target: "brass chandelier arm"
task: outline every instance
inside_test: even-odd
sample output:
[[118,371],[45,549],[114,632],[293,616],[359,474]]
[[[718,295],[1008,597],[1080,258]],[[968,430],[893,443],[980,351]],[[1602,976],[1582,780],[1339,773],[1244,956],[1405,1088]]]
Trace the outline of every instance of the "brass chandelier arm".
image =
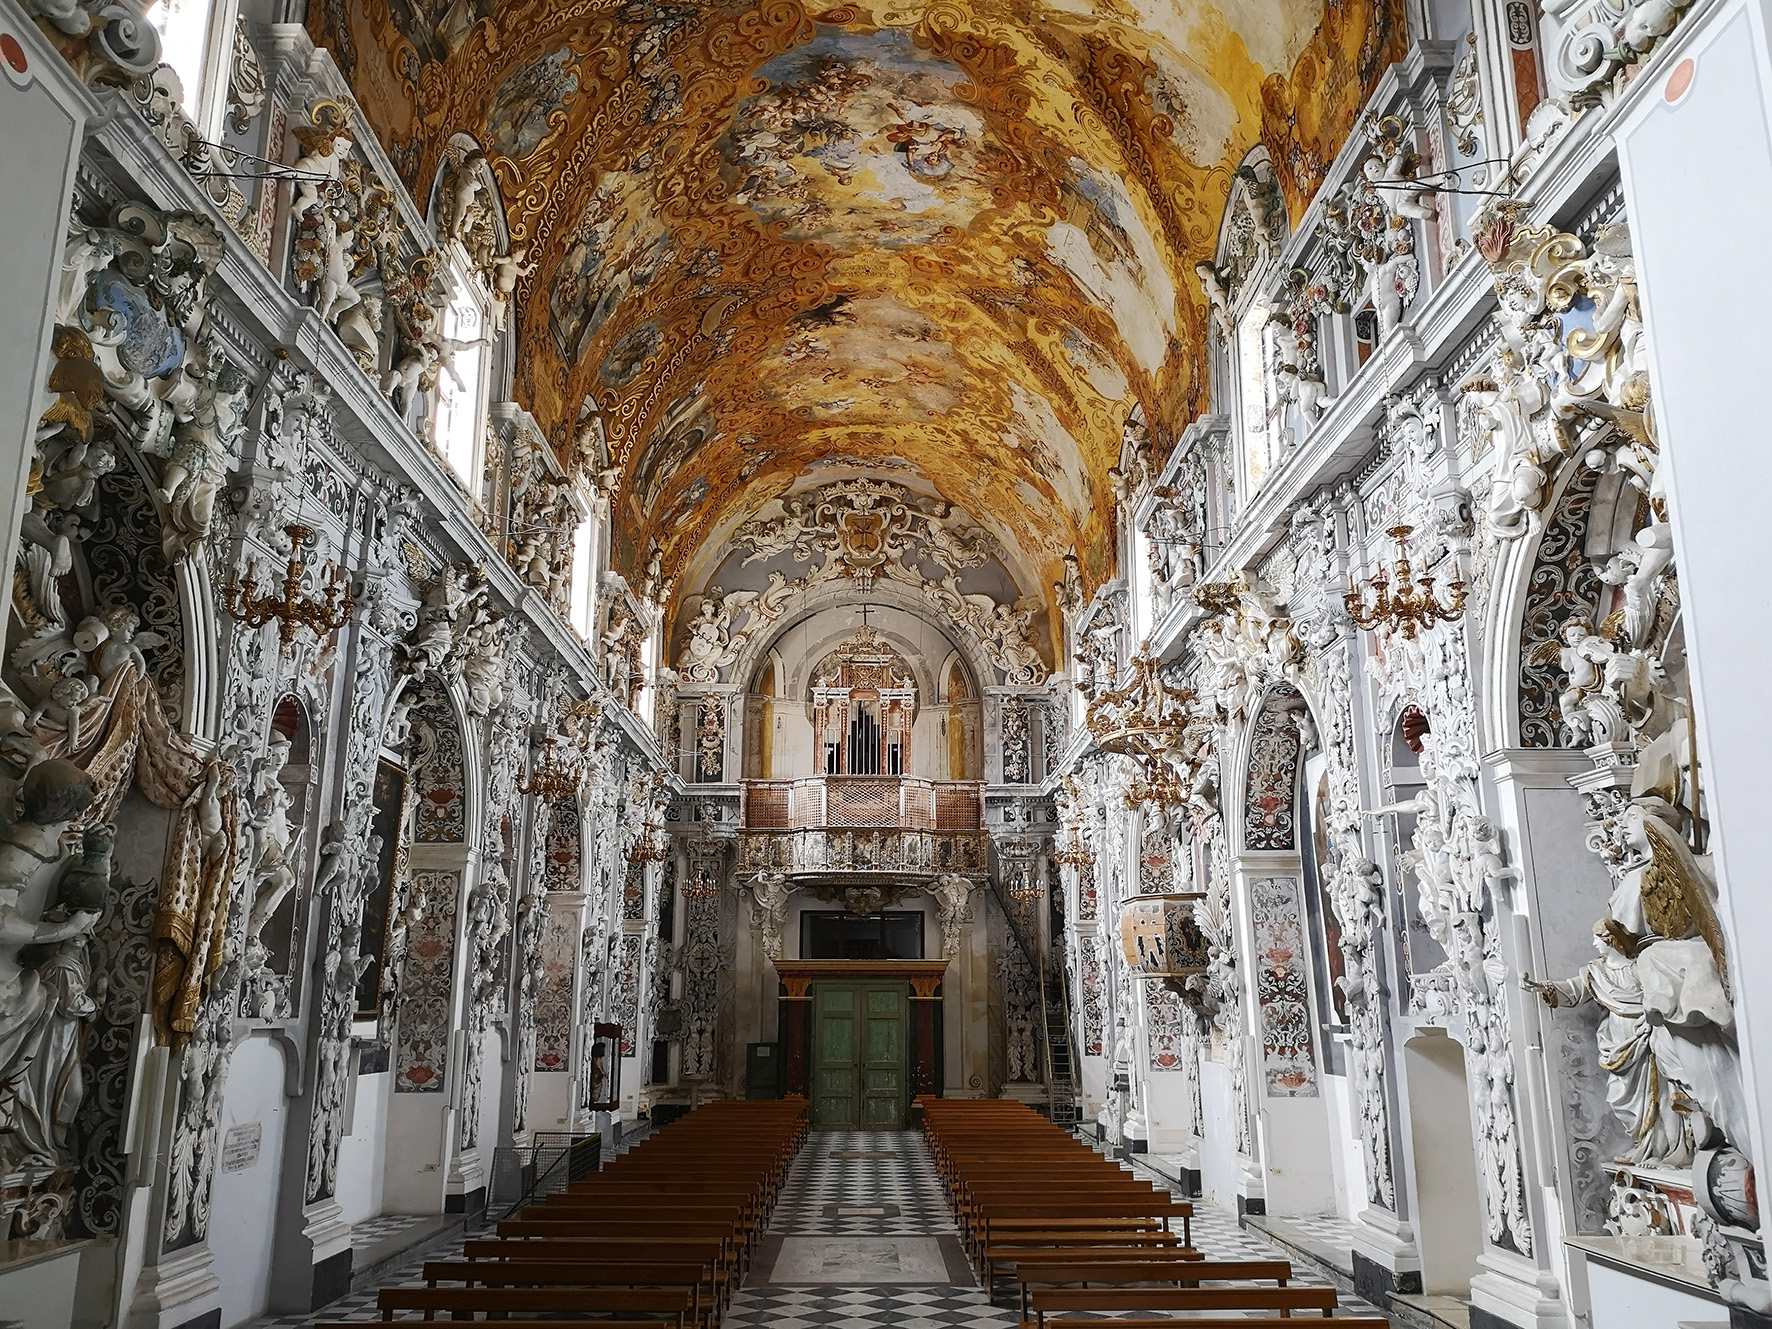
[[292,541],[292,550],[279,593],[261,592],[254,571],[249,567],[244,579],[232,573],[224,591],[228,610],[236,619],[256,629],[277,620],[281,642],[289,644],[298,627],[306,627],[322,639],[348,622],[356,603],[340,566],[329,565],[319,595],[309,596],[301,587],[307,568],[302,549],[314,537],[312,528],[293,523],[283,528]]
[[1372,590],[1371,602],[1362,588],[1350,584],[1343,597],[1347,613],[1357,628],[1369,631],[1381,628],[1401,634],[1406,640],[1413,640],[1419,631],[1435,624],[1454,621],[1463,614],[1468,588],[1462,578],[1447,582],[1448,600],[1441,599],[1436,577],[1414,575],[1405,544],[1413,528],[1402,524],[1386,532],[1397,544],[1397,556],[1392,570],[1379,569],[1366,583]]

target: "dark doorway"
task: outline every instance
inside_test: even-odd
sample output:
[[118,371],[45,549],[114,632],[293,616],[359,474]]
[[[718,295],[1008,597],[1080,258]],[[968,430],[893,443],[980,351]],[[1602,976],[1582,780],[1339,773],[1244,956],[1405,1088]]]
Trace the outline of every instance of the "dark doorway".
[[924,958],[923,913],[910,911],[893,911],[864,916],[834,911],[808,911],[801,914],[801,957],[808,959],[871,960]]

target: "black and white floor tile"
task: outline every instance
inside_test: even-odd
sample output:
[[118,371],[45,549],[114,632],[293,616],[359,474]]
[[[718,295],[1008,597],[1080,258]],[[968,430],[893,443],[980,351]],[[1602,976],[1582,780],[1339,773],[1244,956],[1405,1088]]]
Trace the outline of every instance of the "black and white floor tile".
[[777,1205],[774,1230],[791,1235],[868,1236],[923,1236],[955,1231],[933,1164],[920,1132],[815,1132],[796,1161]]
[[[993,1303],[968,1270],[930,1156],[919,1132],[815,1133],[796,1161],[776,1207],[770,1233],[722,1321],[721,1329],[1015,1329],[1019,1320],[1012,1306]],[[1195,1202],[1194,1243],[1212,1258],[1272,1259],[1283,1253],[1257,1233],[1239,1227],[1233,1214]],[[268,1317],[250,1322],[244,1329],[302,1329],[317,1319],[372,1321],[376,1315],[374,1289],[335,1301],[317,1315]],[[459,1240],[420,1247],[385,1276],[389,1285],[421,1282],[423,1261],[460,1254]],[[1323,1238],[1343,1235],[1340,1219],[1308,1220]],[[378,1239],[398,1230],[402,1216],[383,1216],[371,1229]],[[1374,1313],[1367,1303],[1344,1293],[1340,1308],[1346,1313]],[[1295,1266],[1298,1284],[1321,1284],[1313,1269]],[[868,1275],[892,1280],[863,1283]]]

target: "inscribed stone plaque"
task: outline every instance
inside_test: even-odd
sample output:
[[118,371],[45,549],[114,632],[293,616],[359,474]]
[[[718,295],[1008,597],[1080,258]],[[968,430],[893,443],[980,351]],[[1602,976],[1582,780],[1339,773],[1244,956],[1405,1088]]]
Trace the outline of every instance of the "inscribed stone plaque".
[[254,1166],[259,1158],[262,1136],[262,1126],[260,1122],[254,1121],[233,1126],[225,1133],[222,1151],[222,1171],[230,1173],[244,1171]]

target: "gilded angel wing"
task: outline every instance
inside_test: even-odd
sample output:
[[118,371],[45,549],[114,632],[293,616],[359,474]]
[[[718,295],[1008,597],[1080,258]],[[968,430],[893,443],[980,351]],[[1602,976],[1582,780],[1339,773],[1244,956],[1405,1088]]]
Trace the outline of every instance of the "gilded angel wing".
[[1646,926],[1659,937],[1676,938],[1698,935],[1710,949],[1726,988],[1729,980],[1722,931],[1706,879],[1685,842],[1658,819],[1647,815],[1642,819],[1643,832],[1651,850],[1651,860],[1642,870],[1640,891]]

